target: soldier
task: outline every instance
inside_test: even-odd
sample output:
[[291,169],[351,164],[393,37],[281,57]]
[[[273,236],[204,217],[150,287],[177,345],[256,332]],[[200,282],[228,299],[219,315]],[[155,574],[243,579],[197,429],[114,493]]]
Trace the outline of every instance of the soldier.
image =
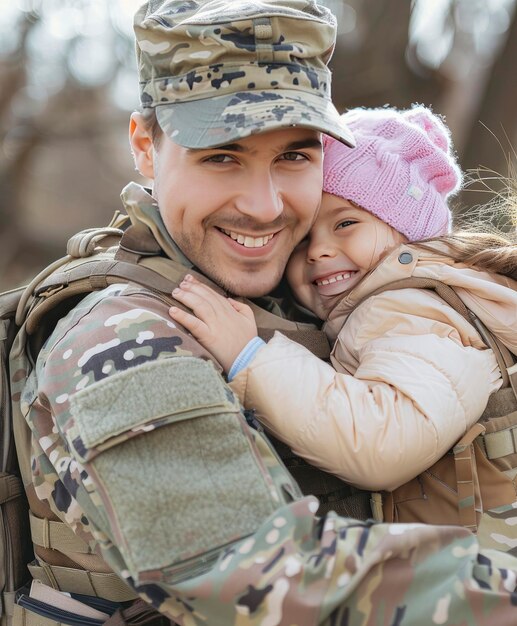
[[[31,569],[34,576],[61,589],[120,601],[138,595],[172,621],[183,626],[381,624],[510,624],[517,619],[514,596],[517,562],[505,555],[479,553],[475,537],[462,528],[375,524],[329,514],[316,517],[317,500],[303,496],[251,416],[245,416],[221,375],[219,363],[188,334],[169,320],[167,303],[154,290],[117,283],[84,298],[58,324],[39,355],[35,369],[21,394],[21,410],[31,431],[28,437],[18,436],[18,447],[30,440],[32,464],[27,481],[34,528],[45,527],[46,544],[37,550],[39,564]],[[153,181],[152,193],[133,183],[121,195],[132,222],[117,253],[119,260],[154,269],[156,274],[181,281],[181,272],[191,272],[237,296],[260,297],[278,284],[289,254],[309,229],[318,208],[321,190],[321,132],[352,145],[353,140],[331,103],[328,62],[334,46],[335,20],[328,11],[311,0],[148,0],[135,15],[142,112],[132,115],[130,133],[136,166]],[[65,549],[44,519],[63,522],[75,532]],[[257,315],[269,327],[291,328],[290,323],[256,307]],[[127,586],[115,592],[110,585],[121,578]]]

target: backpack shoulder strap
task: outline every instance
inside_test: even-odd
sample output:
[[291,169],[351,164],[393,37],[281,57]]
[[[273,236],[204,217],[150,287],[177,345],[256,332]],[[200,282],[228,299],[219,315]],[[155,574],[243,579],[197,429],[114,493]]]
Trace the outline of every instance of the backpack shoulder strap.
[[[124,231],[111,226],[103,229],[90,229],[74,235],[68,242],[66,256],[50,265],[34,278],[24,291],[17,308],[16,321],[19,326],[25,321],[27,334],[32,335],[39,327],[45,316],[67,300],[99,290],[118,283],[130,283],[151,291],[167,304],[173,304],[171,293],[188,272],[195,274],[199,279],[220,293],[225,294],[218,286],[194,270],[177,261],[159,255],[160,248],[145,227],[139,229],[138,225],[131,225]],[[294,341],[303,345],[320,358],[329,359],[330,347],[325,333],[309,324],[293,322],[269,312],[246,300],[254,311],[257,321],[259,336],[268,341],[277,329]]]
[[517,367],[516,358],[508,349],[483,323],[472,311],[468,309],[455,290],[451,286],[436,279],[415,277],[410,277],[389,283],[372,292],[358,302],[357,306],[369,298],[384,292],[408,288],[429,289],[433,290],[448,304],[471,324],[477,331],[486,345],[492,349],[496,357],[503,379],[503,387],[511,386],[517,398]]
[[18,304],[22,295],[25,290],[25,287],[20,287],[0,294],[0,319],[2,319],[14,316],[18,306]]
[[18,329],[14,320],[15,312],[24,289],[20,288],[0,294],[0,516],[1,520],[0,549],[0,620],[2,624],[9,623],[7,616],[12,614],[14,603],[15,590],[26,581],[26,564],[31,557],[31,545],[28,532],[27,501],[20,474],[14,443],[11,398],[9,354]]
[[431,278],[410,277],[400,280],[391,282],[377,289],[358,302],[357,306],[367,299],[371,297],[387,291],[397,290],[406,288],[429,289],[433,290],[456,311],[462,315],[466,320],[472,323],[471,315],[472,315],[454,289],[445,283]]

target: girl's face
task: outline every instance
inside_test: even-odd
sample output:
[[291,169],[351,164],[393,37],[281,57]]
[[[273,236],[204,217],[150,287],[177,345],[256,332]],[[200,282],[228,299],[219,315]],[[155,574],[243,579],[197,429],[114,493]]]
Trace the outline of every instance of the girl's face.
[[325,319],[329,312],[345,293],[350,291],[390,250],[407,240],[403,235],[370,213],[354,205],[349,201],[327,193],[323,193],[322,204],[316,220],[308,236],[296,248],[290,258],[286,272],[288,281],[298,301],[321,318]]

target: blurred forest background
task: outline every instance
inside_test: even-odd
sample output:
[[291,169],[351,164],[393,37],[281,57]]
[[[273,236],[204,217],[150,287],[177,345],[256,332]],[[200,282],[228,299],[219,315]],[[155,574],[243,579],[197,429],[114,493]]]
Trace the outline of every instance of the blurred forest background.
[[[139,105],[131,17],[141,0],[0,0],[0,290],[20,285],[47,262],[64,254],[65,242],[72,233],[89,226],[106,224],[119,204],[119,192],[130,179],[140,180],[132,165],[127,138],[128,116]],[[481,169],[485,178],[508,174],[517,141],[517,25],[516,0],[324,0],[339,19],[338,45],[332,61],[334,101],[340,111],[349,107],[390,105],[406,107],[415,102],[427,104],[447,118],[463,169]],[[488,200],[479,183],[461,195],[456,210],[460,211]],[[497,179],[487,184],[498,190]]]

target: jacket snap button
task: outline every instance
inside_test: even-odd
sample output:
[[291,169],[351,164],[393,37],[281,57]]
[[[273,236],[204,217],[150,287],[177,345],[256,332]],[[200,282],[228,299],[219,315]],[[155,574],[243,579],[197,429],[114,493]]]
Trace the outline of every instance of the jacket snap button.
[[411,253],[407,252],[404,252],[399,255],[398,259],[401,264],[409,264],[413,261],[413,257]]

